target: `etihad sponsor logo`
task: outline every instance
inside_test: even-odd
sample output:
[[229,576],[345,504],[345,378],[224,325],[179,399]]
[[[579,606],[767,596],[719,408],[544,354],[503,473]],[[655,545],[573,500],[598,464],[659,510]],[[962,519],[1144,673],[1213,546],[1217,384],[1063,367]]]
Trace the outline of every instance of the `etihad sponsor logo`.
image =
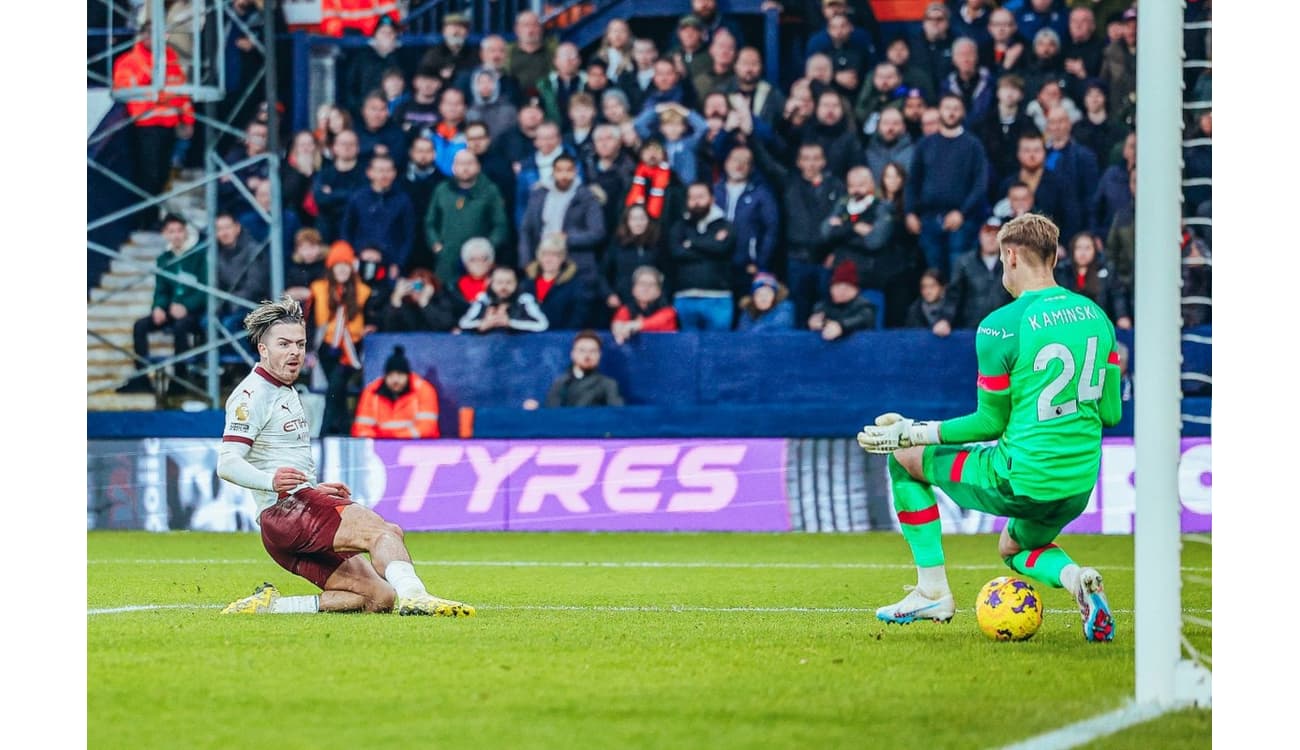
[[305,417],[299,417],[299,418],[288,421],[283,424],[283,432],[292,432],[299,429],[305,430],[309,427]]

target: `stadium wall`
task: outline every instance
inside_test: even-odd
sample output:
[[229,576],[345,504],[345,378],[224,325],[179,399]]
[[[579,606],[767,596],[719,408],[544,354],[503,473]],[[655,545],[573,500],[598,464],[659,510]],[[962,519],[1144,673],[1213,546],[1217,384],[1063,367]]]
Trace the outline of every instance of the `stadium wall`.
[[[322,480],[347,482],[357,500],[410,531],[632,531],[847,532],[897,529],[884,458],[865,454],[849,439],[479,440],[379,441],[330,437],[313,443]],[[211,438],[89,441],[87,529],[244,531],[256,529],[256,507],[250,493],[216,477],[218,440]],[[1067,533],[1132,534],[1135,503],[1133,441],[1128,438],[1104,439],[1098,483],[1086,512],[1066,529]],[[1179,478],[1183,532],[1211,532],[1211,441],[1207,438],[1184,438]],[[959,509],[940,493],[941,518],[946,533],[1000,532],[1001,519]]]
[[[629,406],[609,409],[521,409],[526,398],[543,401],[551,381],[568,368],[573,331],[489,337],[443,334],[372,334],[366,338],[364,377],[367,382],[381,376],[383,363],[396,345],[404,346],[413,369],[438,388],[441,434],[448,437],[501,438],[652,438],[722,437],[841,438],[854,435],[866,419],[887,410],[930,419],[946,419],[975,409],[977,372],[972,331],[958,331],[943,339],[921,329],[862,333],[831,343],[807,332],[754,335],[730,333],[645,334],[619,346],[606,335],[601,370],[616,380]],[[223,415],[220,411],[88,413],[88,438],[209,437],[221,434]],[[1188,332],[1182,347],[1185,372],[1202,376],[1184,380],[1183,412],[1203,419],[1184,423],[1184,437],[1209,436],[1211,353],[1209,326]],[[1123,421],[1105,435],[1132,437],[1133,399],[1125,401]],[[464,406],[475,410],[471,433],[461,432],[460,411]],[[1133,330],[1116,332],[1132,353]],[[1127,381],[1123,391],[1137,398]]]

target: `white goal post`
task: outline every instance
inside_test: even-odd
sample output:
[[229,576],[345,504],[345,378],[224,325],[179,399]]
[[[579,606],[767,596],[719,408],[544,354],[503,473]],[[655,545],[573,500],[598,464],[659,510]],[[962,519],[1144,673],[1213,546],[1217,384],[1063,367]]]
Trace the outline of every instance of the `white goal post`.
[[1178,483],[1181,425],[1181,251],[1183,40],[1184,2],[1176,0],[1141,3],[1138,26],[1137,65],[1137,165],[1135,281],[1135,411],[1134,438],[1136,454],[1135,577],[1135,697],[1137,705],[1169,709],[1190,705],[1210,706],[1209,670],[1182,658],[1181,575],[1181,531]]

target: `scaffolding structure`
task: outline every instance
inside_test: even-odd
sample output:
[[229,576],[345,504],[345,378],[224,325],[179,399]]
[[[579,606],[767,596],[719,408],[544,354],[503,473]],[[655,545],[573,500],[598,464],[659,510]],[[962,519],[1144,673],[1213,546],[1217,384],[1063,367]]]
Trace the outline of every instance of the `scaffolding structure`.
[[[201,383],[189,378],[173,379],[187,392],[206,401],[211,408],[219,405],[221,351],[231,352],[250,367],[256,363],[241,342],[247,333],[227,329],[215,313],[221,301],[252,310],[259,302],[234,296],[216,287],[218,258],[214,228],[219,207],[218,190],[223,181],[233,187],[242,202],[269,225],[267,239],[258,244],[254,262],[263,262],[269,255],[270,289],[273,298],[283,290],[284,252],[279,151],[280,114],[276,106],[265,107],[269,137],[266,152],[230,163],[217,149],[224,137],[244,138],[243,123],[233,122],[260,91],[268,103],[278,102],[275,42],[276,0],[265,0],[260,33],[241,15],[238,0],[188,0],[189,13],[168,20],[165,0],[146,0],[140,16],[133,16],[128,0],[98,0],[106,10],[107,27],[88,29],[91,40],[103,38],[102,51],[87,47],[87,85],[107,87],[117,107],[134,100],[155,100],[161,95],[187,96],[196,106],[195,121],[201,126],[203,154],[201,176],[188,180],[176,179],[162,194],[152,195],[137,184],[132,173],[111,168],[93,155],[96,145],[123,134],[143,113],[123,118],[88,134],[88,167],[131,195],[130,204],[100,216],[87,217],[88,251],[135,266],[148,278],[157,275],[207,294],[203,340],[193,348],[167,357],[145,359],[88,328],[87,335],[129,356],[136,366],[132,378],[170,371],[177,363],[203,362]],[[205,197],[205,214],[198,245],[189,251],[206,253],[206,279],[199,281],[145,264],[91,239],[92,232],[143,212],[163,210],[175,198],[201,190]],[[113,89],[113,65],[118,56],[147,38],[154,65],[149,85]],[[243,86],[227,77],[227,42],[236,34],[248,40],[261,61]],[[192,39],[192,53],[185,62],[185,82],[179,85],[167,83],[166,71],[168,41],[180,34]],[[262,207],[237,175],[265,163],[271,195],[269,210]],[[103,304],[130,287],[113,291],[87,305]],[[145,19],[149,20],[147,37],[139,32]]]

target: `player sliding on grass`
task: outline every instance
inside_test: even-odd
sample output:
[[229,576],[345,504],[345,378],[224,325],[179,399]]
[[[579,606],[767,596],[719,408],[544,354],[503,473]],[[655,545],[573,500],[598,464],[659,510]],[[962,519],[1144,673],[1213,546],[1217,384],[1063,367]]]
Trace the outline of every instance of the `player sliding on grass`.
[[[1120,376],[1114,330],[1104,312],[1090,300],[1056,285],[1053,276],[1059,230],[1049,219],[1028,213],[1005,224],[998,233],[1004,285],[1015,299],[991,313],[980,323],[976,336],[978,371],[978,409],[970,415],[940,422],[919,422],[888,412],[860,431],[857,442],[869,453],[888,453],[895,505],[903,533],[918,569],[918,583],[902,601],[876,610],[877,619],[904,624],[920,619],[947,621],[954,615],[954,601],[946,578],[939,512],[931,486],[942,488],[958,506],[1009,518],[999,541],[999,552],[1011,569],[1053,587],[1064,587],[1076,596],[1082,617],[1084,637],[1091,642],[1112,640],[1113,623],[1098,571],[1078,566],[1054,541],[1064,526],[1084,512],[1099,471],[1102,426],[1114,426],[1121,419]],[[997,439],[997,445],[961,445]]]
[[258,366],[237,387],[226,402],[226,419],[217,472],[225,480],[251,490],[262,511],[259,518],[263,543],[270,556],[282,567],[322,588],[320,595],[284,597],[269,583],[262,584],[253,594],[228,605],[223,613],[394,612],[403,615],[474,616],[474,607],[430,595],[413,568],[400,526],[386,522],[372,510],[351,501],[349,487],[339,482],[316,483],[308,422],[294,384],[305,361],[306,331],[300,304],[287,296],[278,302],[264,302],[245,317],[244,324],[261,357]]

